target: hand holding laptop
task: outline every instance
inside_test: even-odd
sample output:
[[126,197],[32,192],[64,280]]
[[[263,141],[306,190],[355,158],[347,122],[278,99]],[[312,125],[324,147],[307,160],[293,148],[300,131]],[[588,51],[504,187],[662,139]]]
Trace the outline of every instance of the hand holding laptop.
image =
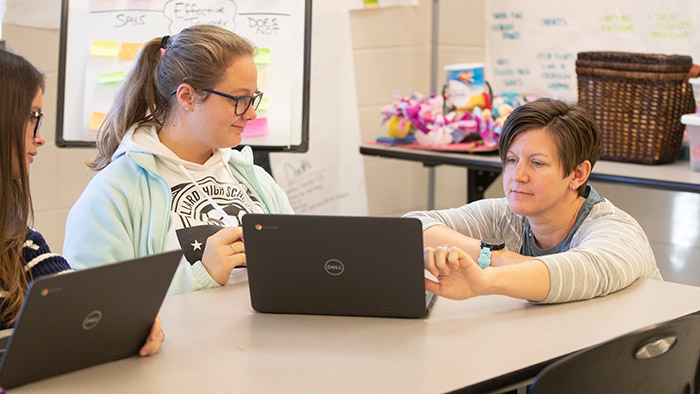
[[224,286],[229,279],[233,268],[238,265],[246,265],[246,260],[245,247],[243,241],[243,232],[241,227],[224,227],[216,233],[208,238],[206,244],[202,258],[202,263],[207,271],[216,282]]
[[160,316],[158,315],[155,320],[150,332],[144,345],[139,351],[139,356],[143,357],[152,355],[157,353],[165,338],[164,333],[162,329]]

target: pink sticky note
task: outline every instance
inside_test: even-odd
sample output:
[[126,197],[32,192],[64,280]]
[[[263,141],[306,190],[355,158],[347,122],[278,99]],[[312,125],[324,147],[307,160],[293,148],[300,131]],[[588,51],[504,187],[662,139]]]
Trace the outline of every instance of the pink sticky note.
[[269,132],[267,118],[257,118],[247,122],[246,126],[241,136],[245,138],[251,137],[255,137],[267,135]]

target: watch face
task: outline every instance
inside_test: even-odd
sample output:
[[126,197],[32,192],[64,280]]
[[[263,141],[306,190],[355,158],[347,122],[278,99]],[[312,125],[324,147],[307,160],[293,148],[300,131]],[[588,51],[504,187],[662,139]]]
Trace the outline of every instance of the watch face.
[[483,240],[482,238],[480,245],[482,248],[487,247],[493,250],[499,250],[504,248],[505,244],[503,240],[495,238],[484,238]]

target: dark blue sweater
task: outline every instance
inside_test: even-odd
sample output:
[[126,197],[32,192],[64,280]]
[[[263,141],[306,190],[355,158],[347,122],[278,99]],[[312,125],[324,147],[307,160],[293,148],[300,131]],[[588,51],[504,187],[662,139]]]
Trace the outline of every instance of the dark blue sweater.
[[[49,247],[41,234],[29,228],[23,248],[22,253],[25,264],[25,270],[28,281],[44,275],[53,274],[64,271],[71,270],[70,266],[62,256],[57,254],[51,253]],[[0,329],[11,328],[5,322],[1,322]],[[5,306],[3,302],[0,306],[0,311],[4,311]],[[0,295],[0,302],[4,301],[4,296]]]

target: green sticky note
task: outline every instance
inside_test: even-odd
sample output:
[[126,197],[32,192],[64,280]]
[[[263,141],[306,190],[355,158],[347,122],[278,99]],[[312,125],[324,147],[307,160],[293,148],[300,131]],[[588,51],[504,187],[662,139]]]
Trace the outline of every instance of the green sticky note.
[[269,64],[270,62],[270,49],[268,48],[258,48],[255,54],[253,59],[255,64]]
[[268,108],[268,99],[267,97],[263,97],[257,109],[257,111],[266,111]]
[[98,75],[97,80],[98,84],[112,84],[120,82],[124,80],[125,76],[124,72],[122,71],[118,71],[120,72],[115,72],[106,74]]

